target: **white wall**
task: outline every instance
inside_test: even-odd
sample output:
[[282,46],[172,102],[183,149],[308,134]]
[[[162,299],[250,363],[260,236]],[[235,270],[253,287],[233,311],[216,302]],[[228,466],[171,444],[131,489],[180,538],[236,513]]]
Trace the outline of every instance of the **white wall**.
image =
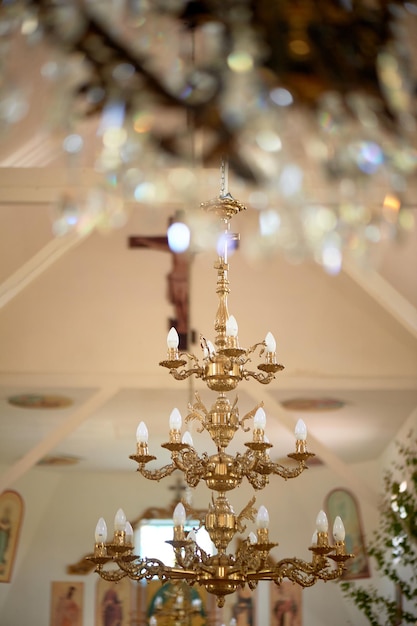
[[[94,603],[97,578],[95,574],[73,577],[66,575],[66,567],[93,549],[94,531],[98,517],[104,516],[111,528],[116,509],[121,506],[131,520],[149,505],[165,506],[170,503],[173,493],[167,489],[175,478],[167,479],[159,484],[147,481],[135,472],[124,474],[84,474],[78,471],[57,472],[50,468],[36,468],[12,486],[22,495],[25,502],[25,516],[11,584],[0,584],[0,626],[49,626],[51,581],[81,581],[85,583],[84,626],[94,626]],[[264,491],[257,493],[257,505],[264,503],[268,508],[271,520],[270,537],[281,544],[275,550],[275,558],[297,556],[310,560],[308,548],[314,528],[317,513],[322,507],[327,494],[332,488],[345,486],[324,467],[311,468],[299,478],[286,482],[276,477],[271,477],[271,483]],[[341,626],[348,625],[361,626],[366,623],[343,597],[336,583],[320,583],[303,591],[303,626]],[[268,626],[268,585],[261,593],[257,601],[258,626]],[[379,464],[368,464],[356,468],[375,489],[379,487]],[[236,512],[240,511],[253,494],[245,483],[230,498]],[[361,503],[366,534],[376,525],[377,513],[366,501]],[[196,507],[205,507],[209,493],[203,484],[197,489],[193,503]]]

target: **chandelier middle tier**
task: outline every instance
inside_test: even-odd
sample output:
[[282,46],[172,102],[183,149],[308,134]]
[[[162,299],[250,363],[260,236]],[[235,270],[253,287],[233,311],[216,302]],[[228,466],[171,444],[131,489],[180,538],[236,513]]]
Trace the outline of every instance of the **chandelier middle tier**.
[[[174,327],[169,331],[167,358],[160,363],[176,380],[184,380],[192,376],[202,379],[210,390],[217,392],[217,399],[208,411],[197,392],[195,404],[190,403],[185,422],[197,420],[201,423],[198,432],[207,431],[216,449],[215,454],[198,454],[189,431],[181,433],[182,419],[178,409],[174,409],[170,418],[169,441],[161,446],[171,452],[171,463],[159,469],[149,469],[147,464],[157,458],[148,451],[148,430],[142,421],[137,428],[137,451],[129,457],[138,463],[138,470],[145,478],[158,481],[180,469],[187,485],[193,488],[202,480],[213,493],[205,518],[200,523],[207,531],[214,547],[213,554],[208,554],[198,545],[194,531],[185,532],[187,510],[181,502],[175,508],[172,545],[175,556],[175,566],[169,566],[157,559],[133,555],[133,532],[121,508],[116,515],[114,535],[111,542],[107,542],[107,526],[101,517],[96,528],[94,556],[86,557],[95,563],[97,573],[106,580],[119,580],[126,576],[135,580],[158,578],[162,581],[184,581],[190,585],[200,585],[217,597],[218,606],[223,606],[227,595],[246,585],[253,589],[261,579],[280,584],[286,578],[304,587],[312,586],[319,580],[334,580],[341,577],[346,561],[353,556],[345,553],[345,530],[339,516],[335,518],[333,528],[334,545],[330,545],[327,515],[321,510],[317,517],[315,531],[309,550],[313,553],[310,561],[294,558],[285,558],[277,562],[271,561],[270,550],[277,545],[269,540],[269,513],[263,505],[256,511],[253,497],[239,514],[235,513],[226,494],[240,485],[245,478],[255,490],[261,490],[268,484],[270,475],[278,475],[286,480],[300,475],[306,468],[306,461],[314,455],[307,450],[305,423],[299,419],[295,429],[295,451],[287,455],[294,461],[287,466],[271,461],[269,454],[272,445],[265,436],[266,417],[262,402],[240,418],[236,399],[232,404],[225,394],[236,388],[241,381],[253,378],[263,384],[269,384],[283,367],[277,362],[275,338],[269,332],[264,340],[247,349],[239,346],[237,321],[228,311],[228,249],[230,238],[230,219],[245,207],[223,189],[219,197],[201,205],[203,209],[218,215],[225,228],[224,246],[215,265],[219,303],[214,325],[216,336],[213,343],[201,336],[202,361],[192,354],[179,351],[178,335]],[[238,430],[249,431],[246,422],[253,418],[252,440],[245,443],[244,453],[228,454],[227,448]],[[243,520],[256,521],[256,533],[252,532],[236,546],[234,552],[227,552],[232,541],[247,530]],[[251,357],[257,351],[261,360],[255,372],[248,369]]]

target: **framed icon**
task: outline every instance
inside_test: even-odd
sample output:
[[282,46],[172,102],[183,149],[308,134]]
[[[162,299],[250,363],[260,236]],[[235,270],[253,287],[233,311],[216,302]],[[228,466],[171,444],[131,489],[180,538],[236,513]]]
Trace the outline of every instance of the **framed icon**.
[[132,589],[133,584],[131,580],[126,577],[118,582],[107,581],[100,578],[97,580],[96,597],[95,626],[128,626],[133,623],[133,619],[135,611],[134,603],[135,599]]
[[325,506],[329,520],[334,520],[336,516],[340,516],[343,522],[346,532],[345,543],[347,552],[354,555],[354,558],[348,561],[346,565],[346,569],[342,575],[343,580],[352,580],[370,577],[369,561],[366,549],[358,501],[352,493],[345,489],[338,488],[331,491],[327,496]]
[[8,490],[0,494],[0,582],[10,582],[12,575],[23,516],[24,506],[21,496],[16,491]]
[[270,622],[271,626],[302,626],[302,587],[294,582],[284,580],[278,585],[271,582],[270,593]]
[[51,603],[50,626],[82,626],[83,620],[83,607],[84,583],[78,582],[66,582],[52,582],[51,589]]

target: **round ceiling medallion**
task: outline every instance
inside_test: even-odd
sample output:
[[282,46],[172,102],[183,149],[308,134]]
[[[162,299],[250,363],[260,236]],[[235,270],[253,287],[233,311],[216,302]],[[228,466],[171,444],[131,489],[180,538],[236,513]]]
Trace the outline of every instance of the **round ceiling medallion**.
[[21,408],[36,409],[54,409],[67,407],[73,404],[73,402],[70,398],[63,396],[43,394],[23,394],[14,396],[8,398],[8,403]]
[[312,412],[317,411],[331,411],[339,409],[345,406],[345,402],[332,398],[323,397],[319,398],[295,398],[282,401],[281,405],[288,410]]
[[46,456],[41,459],[36,465],[43,466],[69,466],[78,464],[80,462],[80,458],[78,457],[67,455],[58,455],[54,456]]

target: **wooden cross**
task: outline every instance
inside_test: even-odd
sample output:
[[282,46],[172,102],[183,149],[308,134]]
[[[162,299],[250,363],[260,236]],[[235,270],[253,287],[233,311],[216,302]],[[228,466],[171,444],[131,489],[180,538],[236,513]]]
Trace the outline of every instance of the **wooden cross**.
[[186,489],[186,485],[183,482],[180,476],[178,476],[175,484],[169,486],[169,490],[173,491],[174,493],[174,501],[177,502],[181,502],[183,493],[184,493]]
[[[129,237],[128,242],[129,248],[144,248],[163,251],[171,254],[172,258],[172,267],[167,276],[168,289],[167,292],[169,302],[174,306],[175,317],[168,320],[168,329],[174,325],[179,335],[179,348],[182,350],[188,350],[189,328],[189,293],[191,256],[191,252],[175,253],[169,248],[167,236],[147,236],[135,235]],[[191,330],[191,342],[195,342],[195,332]]]
[[[192,257],[192,253],[188,251],[181,253],[175,253],[169,248],[167,235],[155,236],[132,235],[128,239],[129,248],[144,248],[169,252],[172,257],[172,267],[167,276],[168,290],[168,299],[174,308],[175,317],[168,320],[168,329],[174,326],[179,336],[179,346],[180,350],[187,350],[189,337],[192,343],[196,342],[196,332],[189,329],[189,297],[190,269]],[[227,259],[227,251],[231,251],[237,249],[239,244],[239,234],[227,233],[224,238],[225,253],[224,255]]]

